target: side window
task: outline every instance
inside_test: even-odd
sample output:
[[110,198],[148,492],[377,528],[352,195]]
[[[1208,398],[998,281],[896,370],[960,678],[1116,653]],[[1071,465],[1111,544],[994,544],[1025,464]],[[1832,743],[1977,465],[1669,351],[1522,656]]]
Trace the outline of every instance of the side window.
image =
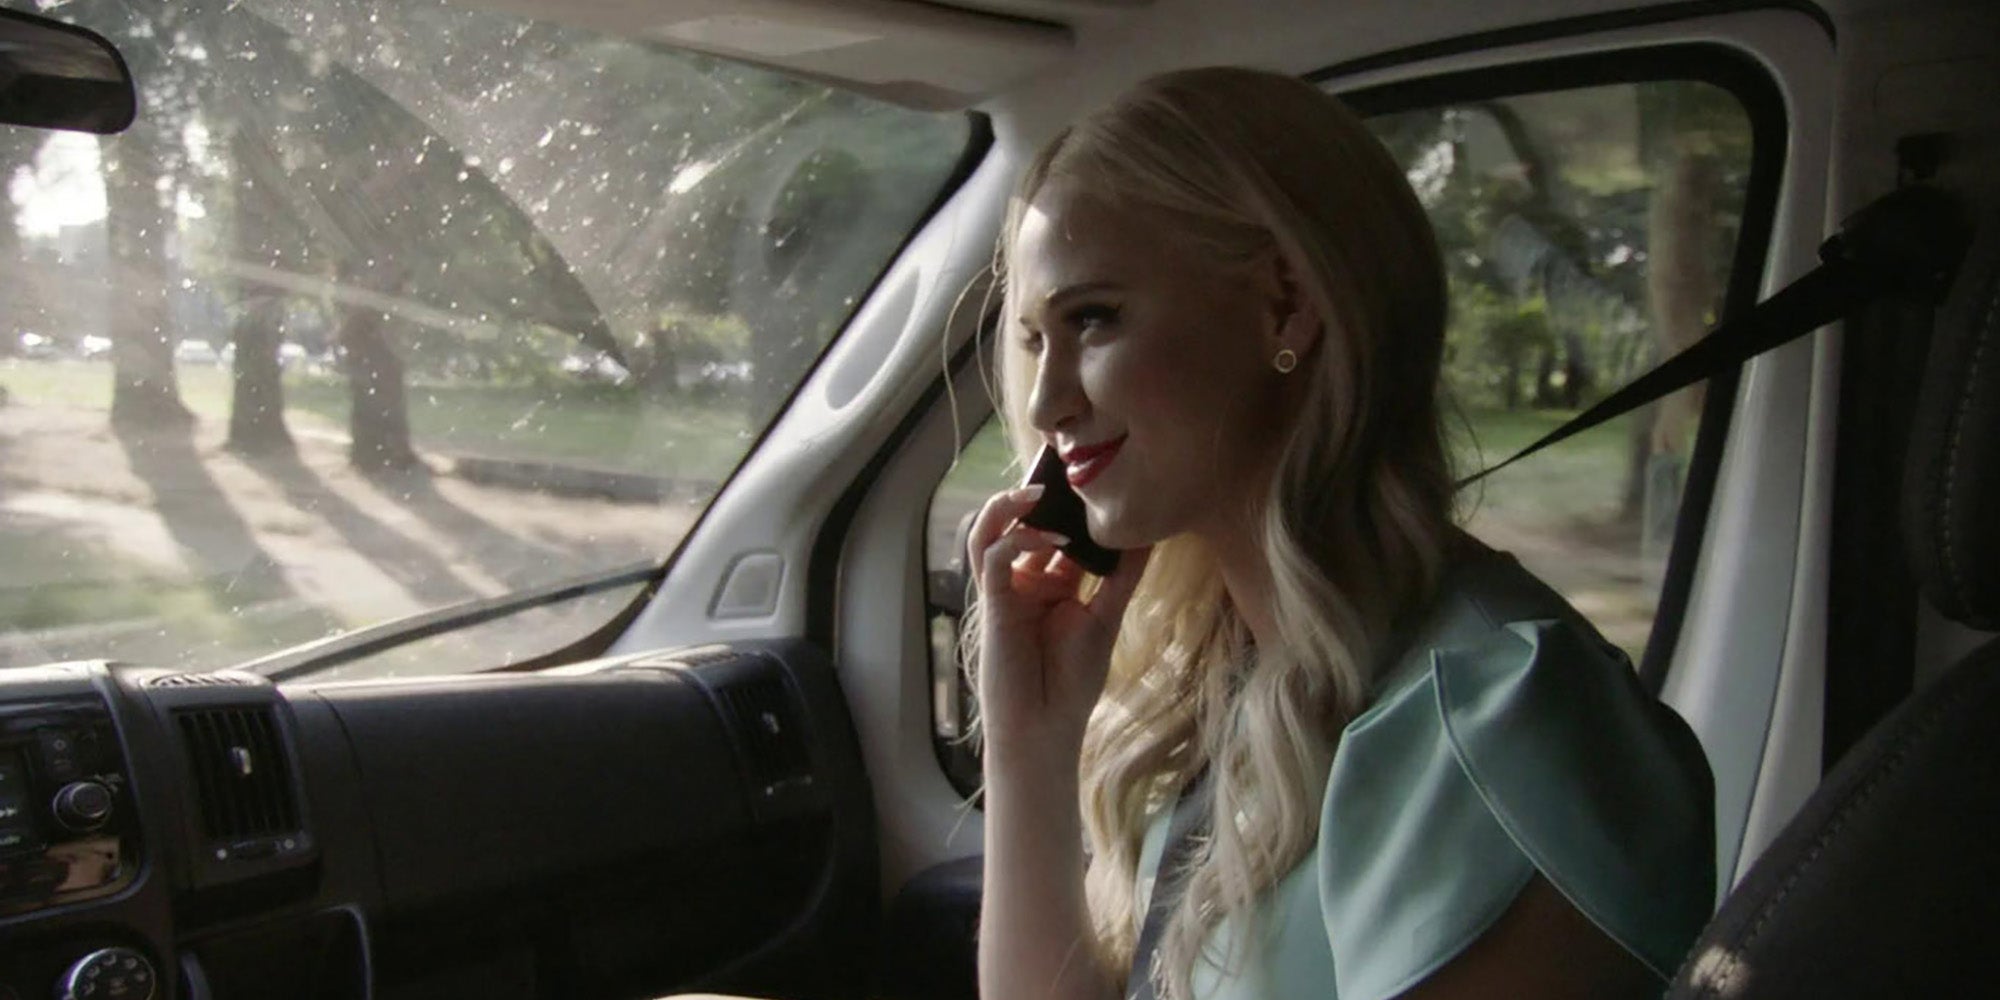
[[[1453,406],[1457,469],[1467,475],[1505,458],[1704,334],[1721,311],[1744,213],[1753,157],[1751,120],[1742,103],[1723,87],[1693,80],[1610,84],[1420,107],[1370,117],[1371,128],[1401,162],[1430,216],[1446,263],[1451,301],[1443,380]],[[1517,555],[1638,661],[1651,635],[1704,397],[1699,385],[1555,446],[1471,486],[1461,500],[1465,526],[1488,543]]]
[[934,744],[948,775],[959,790],[968,793],[980,783],[980,763],[965,735],[974,697],[958,665],[957,634],[966,599],[964,542],[970,520],[988,497],[1015,484],[1022,474],[1011,456],[1000,420],[989,418],[970,439],[932,498],[926,527],[927,603],[926,619],[929,637]]
[[[1648,59],[1619,56],[1537,67],[1531,76],[1552,82],[1523,93],[1517,71],[1490,71],[1345,95],[1405,169],[1436,230],[1452,297],[1443,374],[1457,472],[1467,476],[1507,457],[1706,333],[1729,301],[1754,290],[1757,269],[1735,267],[1746,222],[1768,224],[1768,199],[1754,196],[1783,148],[1767,79],[1718,70],[1730,86],[1690,79],[1629,80]],[[1693,465],[1706,388],[1699,385],[1549,448],[1463,491],[1460,522],[1490,545],[1512,552],[1638,662],[1652,639],[1679,513]],[[940,758],[961,791],[977,786],[979,765],[961,737],[970,698],[956,668],[958,531],[964,517],[1013,477],[998,421],[990,420],[971,440],[933,500],[927,534],[935,733]],[[1763,225],[1754,225],[1752,257],[1761,260]]]

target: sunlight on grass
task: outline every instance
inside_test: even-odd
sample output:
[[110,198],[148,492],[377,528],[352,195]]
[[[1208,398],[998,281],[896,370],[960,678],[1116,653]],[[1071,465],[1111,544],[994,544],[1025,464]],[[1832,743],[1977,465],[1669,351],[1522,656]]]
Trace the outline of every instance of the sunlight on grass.
[[[749,444],[750,434],[738,407],[708,401],[653,401],[633,391],[584,385],[552,388],[416,383],[407,388],[412,438],[419,450],[566,464],[675,478],[718,481],[728,474]],[[107,362],[60,361],[0,367],[0,383],[17,404],[108,411],[111,403],[111,369]],[[345,434],[349,414],[348,386],[339,375],[286,375],[286,422],[295,433]],[[183,402],[203,421],[227,422],[232,401],[232,373],[222,366],[180,365],[177,372]]]
[[172,634],[176,645],[213,663],[227,663],[350,627],[327,611],[288,597],[272,573],[201,579],[163,575],[158,568],[60,534],[0,531],[0,565],[37,567],[55,574],[23,585],[0,586],[0,620],[12,640],[0,653],[0,664],[37,662],[60,652],[41,650],[35,635],[87,629],[90,655],[119,658],[135,646],[149,650],[159,636]]

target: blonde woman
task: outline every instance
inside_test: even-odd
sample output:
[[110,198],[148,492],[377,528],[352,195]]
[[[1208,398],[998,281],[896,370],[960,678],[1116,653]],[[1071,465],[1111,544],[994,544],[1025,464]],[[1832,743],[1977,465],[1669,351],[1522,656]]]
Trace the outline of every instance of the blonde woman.
[[1713,887],[1712,789],[1703,756],[1686,726],[1645,694],[1622,656],[1517,563],[1457,532],[1437,398],[1446,292],[1434,237],[1402,173],[1355,116],[1305,82],[1250,70],[1206,69],[1157,76],[1057,136],[1026,171],[1005,226],[999,405],[1023,462],[1048,444],[1062,451],[1095,540],[1125,553],[1108,578],[1089,577],[1057,549],[1065,540],[1018,523],[1038,496],[1033,487],[992,497],[970,533],[980,599],[965,636],[982,703],[987,839],[979,963],[984,1000],[1156,996],[1171,998],[1599,997],[1657,995],[1709,913]]

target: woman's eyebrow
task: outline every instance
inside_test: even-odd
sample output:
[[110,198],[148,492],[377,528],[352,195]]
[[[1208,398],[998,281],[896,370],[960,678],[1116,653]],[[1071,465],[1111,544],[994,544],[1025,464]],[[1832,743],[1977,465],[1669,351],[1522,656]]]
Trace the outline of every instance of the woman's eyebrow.
[[1113,290],[1118,287],[1115,283],[1107,281],[1094,281],[1073,284],[1054,290],[1043,298],[1043,309],[1055,309],[1062,300],[1094,292]]
[[1037,311],[1046,313],[1056,311],[1063,301],[1094,292],[1117,290],[1120,286],[1110,281],[1091,281],[1077,283],[1059,288],[1044,296],[1039,310],[1029,309],[1022,312],[1017,316],[1017,320],[1021,325],[1032,328],[1033,324],[1032,314]]

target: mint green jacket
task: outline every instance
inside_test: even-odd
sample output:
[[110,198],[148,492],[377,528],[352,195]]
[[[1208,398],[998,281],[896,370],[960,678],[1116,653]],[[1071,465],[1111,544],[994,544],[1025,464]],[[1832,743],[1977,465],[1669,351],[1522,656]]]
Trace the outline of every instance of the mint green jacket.
[[[1713,783],[1701,748],[1683,720],[1644,691],[1626,657],[1510,556],[1484,551],[1458,564],[1445,579],[1438,602],[1380,682],[1371,706],[1344,728],[1324,792],[1316,847],[1266,895],[1257,920],[1226,923],[1209,942],[1214,957],[1194,969],[1195,993],[1206,1000],[1311,998],[1385,1000],[1416,985],[1460,953],[1499,918],[1538,871],[1582,913],[1666,982],[1712,912],[1714,879]],[[1152,818],[1138,865],[1142,901],[1155,883],[1171,808]]]

